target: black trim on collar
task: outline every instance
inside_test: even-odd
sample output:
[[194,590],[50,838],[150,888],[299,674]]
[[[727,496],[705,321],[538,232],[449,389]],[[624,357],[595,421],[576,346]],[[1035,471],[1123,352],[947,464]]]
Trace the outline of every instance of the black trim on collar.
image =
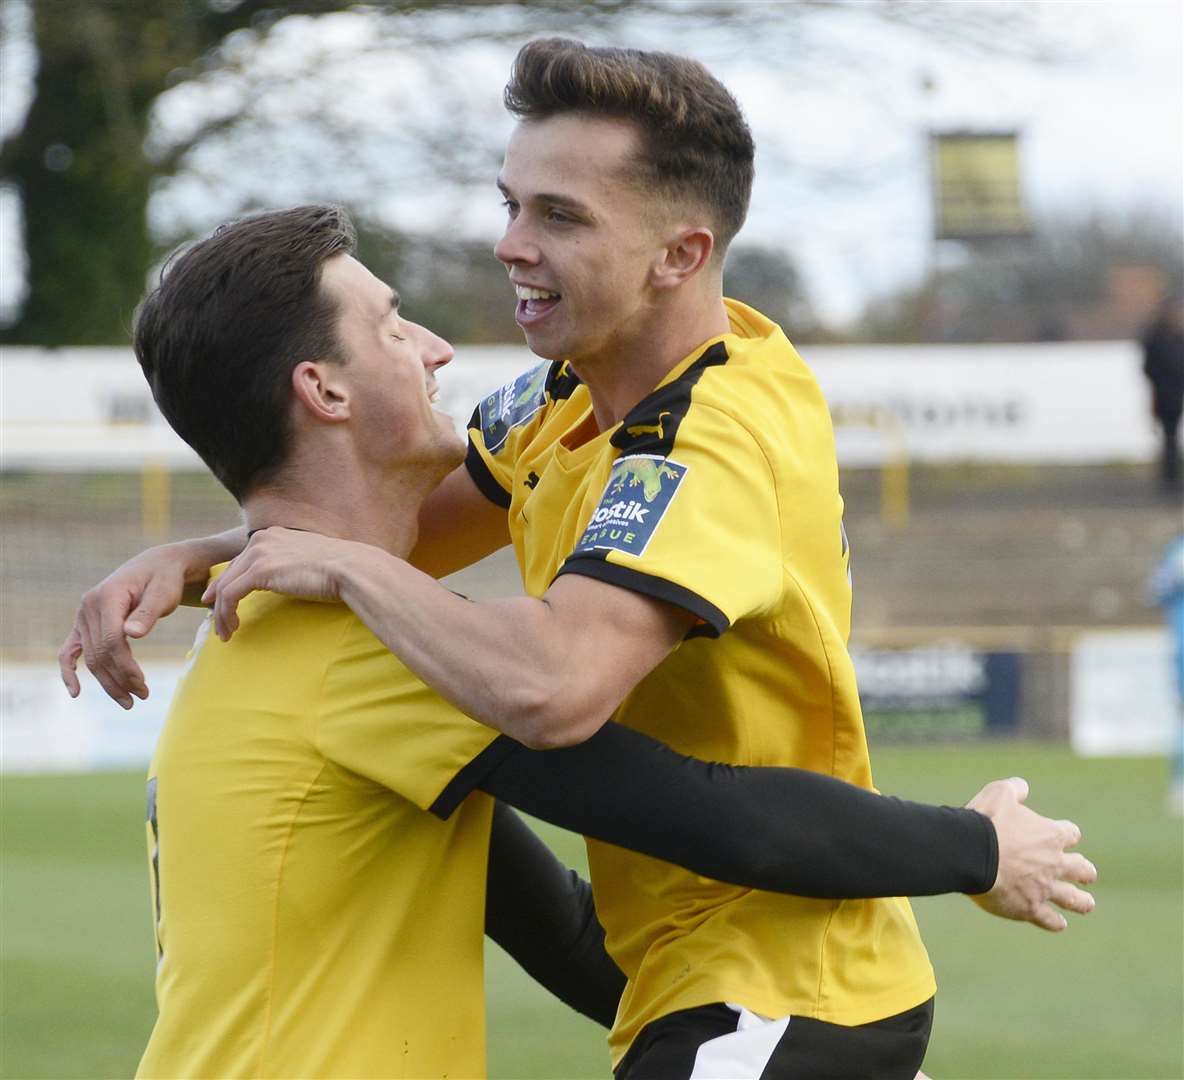
[[690,408],[693,389],[708,367],[725,365],[729,358],[727,349],[722,341],[711,346],[674,381],[655,390],[635,406],[624,418],[610,442],[621,451],[621,456],[643,453],[666,457],[671,453],[679,426]]
[[582,380],[570,367],[566,361],[556,361],[550,368],[544,388],[552,401],[560,401],[570,398],[575,389],[580,385]]
[[278,524],[269,526],[265,526],[247,531],[247,539],[250,540],[256,534],[272,527],[279,527],[288,529],[292,531],[307,532],[315,532],[311,530],[293,526],[286,525],[282,525]]

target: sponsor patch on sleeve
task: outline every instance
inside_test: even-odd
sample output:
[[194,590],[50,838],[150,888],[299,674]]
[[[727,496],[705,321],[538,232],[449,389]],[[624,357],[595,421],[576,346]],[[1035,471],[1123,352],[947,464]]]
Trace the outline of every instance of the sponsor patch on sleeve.
[[478,408],[479,421],[486,450],[492,454],[497,454],[504,446],[512,429],[525,423],[546,404],[546,384],[551,362],[543,362],[493,392],[482,400]]
[[668,458],[655,455],[633,455],[620,458],[615,462],[602,498],[587,527],[573,550],[573,555],[600,550],[613,550],[636,556],[644,552],[687,473],[688,467]]

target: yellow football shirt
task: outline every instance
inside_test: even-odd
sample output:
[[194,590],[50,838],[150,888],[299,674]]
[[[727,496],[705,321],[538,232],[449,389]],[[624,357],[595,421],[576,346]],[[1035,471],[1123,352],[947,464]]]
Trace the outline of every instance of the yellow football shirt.
[[148,837],[158,949],[156,989],[159,1015],[137,1075],[141,1077],[475,1077],[484,1075],[483,939],[485,883],[492,801],[479,791],[465,798],[475,780],[462,770],[494,740],[497,733],[466,718],[411,675],[347,608],[256,593],[243,602],[241,627],[229,644],[206,632],[180,682],[150,768]]
[[[741,764],[803,767],[872,788],[872,778],[854,672],[846,644],[850,626],[851,592],[832,426],[815,378],[776,325],[743,304],[727,301],[732,331],[691,353],[616,426],[581,444],[574,433],[592,417],[588,391],[565,363],[542,364],[480,403],[470,424],[469,472],[488,497],[508,508],[510,528],[526,590],[540,596],[559,573],[583,574],[676,604],[699,617],[695,630],[625,700],[615,718],[693,756]],[[793,1013],[852,1026],[913,1008],[935,992],[934,977],[907,899],[828,901],[778,895],[714,882],[658,860],[592,841],[588,845],[594,895],[610,951],[630,980],[609,1042],[617,1062],[644,1024],[676,1010],[724,1000],[773,1018]]]

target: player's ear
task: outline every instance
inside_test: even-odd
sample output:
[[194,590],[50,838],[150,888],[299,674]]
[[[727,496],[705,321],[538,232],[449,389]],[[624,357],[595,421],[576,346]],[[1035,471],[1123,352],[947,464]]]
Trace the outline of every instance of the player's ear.
[[696,275],[710,262],[714,249],[714,234],[705,226],[681,227],[669,237],[666,245],[658,254],[652,267],[651,280],[654,287],[661,289],[675,288]]
[[291,379],[295,400],[310,418],[327,423],[335,423],[350,419],[350,406],[348,388],[342,376],[344,365],[313,361],[302,361],[293,368]]

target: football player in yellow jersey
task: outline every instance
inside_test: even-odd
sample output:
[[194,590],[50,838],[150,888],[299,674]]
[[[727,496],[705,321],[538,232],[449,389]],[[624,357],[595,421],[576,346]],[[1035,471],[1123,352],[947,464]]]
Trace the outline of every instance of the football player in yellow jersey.
[[[566,872],[494,795],[560,824],[739,885],[828,895],[831,890],[987,889],[996,874],[992,825],[978,813],[885,801],[855,787],[791,770],[726,770],[674,755],[653,741],[610,722],[577,748],[552,753],[529,750],[466,717],[417,680],[344,604],[314,604],[261,593],[243,604],[240,631],[229,645],[203,632],[172,705],[148,775],[148,835],[156,922],[158,1019],[140,1067],[141,1076],[478,1076],[484,1071],[481,926],[569,1004],[610,1025],[625,980],[606,952],[587,888]],[[432,409],[436,370],[452,357],[449,345],[400,315],[397,296],[352,257],[352,228],[336,207],[303,207],[231,223],[173,260],[137,315],[134,349],[162,411],[241,503],[250,529],[280,525],[368,544],[396,556],[410,553],[422,499],[465,453],[447,418]],[[882,843],[864,853],[858,882],[844,877],[834,822],[879,802],[876,817],[901,846],[925,822],[945,837],[921,859],[895,861]],[[829,852],[804,873],[796,864],[822,836]]]
[[[139,1076],[480,1076],[484,1069],[481,927],[570,1005],[610,1025],[625,981],[606,951],[587,885],[561,868],[526,827],[491,795],[564,826],[737,885],[821,895],[905,890],[986,890],[996,876],[993,828],[980,813],[890,801],[826,777],[783,769],[726,769],[685,758],[610,721],[580,746],[557,752],[532,751],[467,718],[416,679],[344,604],[313,604],[263,592],[243,603],[240,631],[229,645],[202,630],[149,767],[147,828],[156,926],[158,1016]],[[267,214],[226,225],[173,260],[136,315],[135,352],[163,412],[241,503],[250,529],[282,525],[409,554],[422,498],[463,457],[464,445],[432,405],[436,370],[452,357],[450,346],[400,314],[397,296],[352,257],[352,227],[338,208],[314,206]],[[841,822],[870,808],[880,828],[849,875]],[[943,838],[902,860],[891,854],[922,828]],[[802,855],[821,842],[826,852],[801,868]]]
[[[255,538],[213,592],[220,635],[236,630],[236,601],[255,587],[344,600],[409,667],[467,713],[533,746],[567,745],[587,738],[614,709],[626,724],[662,734],[675,748],[740,763],[800,765],[871,788],[872,779],[846,641],[850,614],[847,557],[829,422],[815,382],[776,326],[721,294],[723,254],[745,215],[752,174],[752,139],[731,95],[697,63],[666,55],[542,40],[521,51],[506,100],[519,119],[500,178],[510,220],[497,250],[519,294],[519,321],[534,352],[554,363],[515,384],[475,414],[468,460],[425,502],[413,565],[361,544],[271,529]],[[634,856],[592,846],[593,880],[610,950],[630,978],[610,1041],[618,1076],[912,1076],[925,1051],[934,983],[907,904],[900,900],[819,901],[731,888]],[[180,576],[199,581],[213,558],[233,553],[243,540],[231,535],[176,550],[122,571],[90,599],[62,654],[66,679],[80,650],[109,693],[127,705],[146,688],[122,642],[178,601]],[[1093,903],[1074,883],[1092,881],[1092,866],[1064,850],[1080,838],[1076,827],[1027,814],[1021,786],[982,805],[999,832],[1000,871],[982,906],[1054,930],[1066,924],[1049,902],[1084,913]],[[470,562],[512,539],[531,597],[476,604],[454,597],[429,578]]]

